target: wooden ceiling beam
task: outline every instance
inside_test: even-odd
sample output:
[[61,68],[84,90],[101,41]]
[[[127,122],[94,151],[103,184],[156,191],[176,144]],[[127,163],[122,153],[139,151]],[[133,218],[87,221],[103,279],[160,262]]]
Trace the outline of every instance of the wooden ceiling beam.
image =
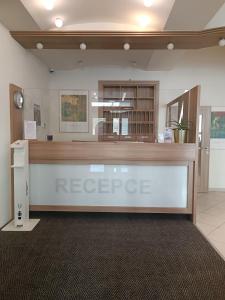
[[218,28],[200,31],[171,31],[149,32],[112,32],[104,31],[100,32],[84,31],[11,31],[11,36],[26,49],[35,49],[38,42],[43,43],[45,49],[80,49],[80,43],[87,43],[87,49],[123,49],[123,43],[130,43],[132,49],[136,50],[153,49],[165,49],[168,43],[175,43],[175,49],[197,49],[216,46],[221,38],[225,38],[225,27]]

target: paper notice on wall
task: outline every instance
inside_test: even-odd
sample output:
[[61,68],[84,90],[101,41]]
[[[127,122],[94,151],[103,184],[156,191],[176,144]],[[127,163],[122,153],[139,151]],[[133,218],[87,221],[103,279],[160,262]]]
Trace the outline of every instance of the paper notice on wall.
[[37,139],[37,132],[36,125],[36,121],[24,121],[24,139],[26,140],[30,140]]
[[128,118],[122,118],[122,135],[128,135]]
[[120,119],[118,118],[113,118],[113,134],[119,135],[120,133]]

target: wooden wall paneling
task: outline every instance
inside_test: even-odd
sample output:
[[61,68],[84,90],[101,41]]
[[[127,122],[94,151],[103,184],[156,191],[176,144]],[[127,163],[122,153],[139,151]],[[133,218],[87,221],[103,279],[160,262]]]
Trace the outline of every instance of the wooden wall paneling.
[[[183,109],[183,117],[184,123],[185,121],[188,125],[189,127],[189,104],[190,106],[189,97],[189,92],[187,92],[183,94],[181,98]],[[189,136],[190,136],[190,128],[187,132],[186,137],[186,141],[184,142],[191,143]]]
[[130,162],[141,161],[162,161],[166,162],[173,161],[195,161],[195,144],[162,144],[140,143],[120,142],[50,142],[30,141],[29,146],[30,163],[34,164],[45,163],[69,162],[86,161],[98,162],[103,161],[113,162],[118,161]]
[[30,208],[31,211],[54,211],[59,212],[57,211],[72,212],[103,212],[124,213],[163,213],[182,214],[187,214],[191,215],[192,211],[188,208],[167,208],[145,207],[133,207],[111,206],[70,206],[38,205],[31,205]]
[[[10,143],[23,139],[23,109],[19,109],[15,107],[14,100],[14,94],[17,92],[22,92],[22,88],[19,87],[13,84],[9,84],[9,91],[10,111]],[[14,173],[13,169],[10,168],[10,172],[11,184],[10,182],[11,187],[10,191],[11,205],[11,217],[13,217],[14,213]],[[13,150],[11,150],[11,156],[10,165],[14,164],[13,163]]]
[[35,49],[38,42],[42,42],[45,49],[80,49],[80,43],[85,42],[89,49],[123,49],[123,43],[129,43],[132,45],[132,49],[166,49],[167,44],[171,42],[175,44],[176,49],[198,49],[208,47],[217,46],[219,39],[225,37],[225,27],[221,27],[219,28],[209,29],[201,31],[173,31],[139,32],[110,32],[104,31],[100,32],[88,31],[11,31],[11,36],[26,49]]
[[193,124],[191,132],[190,142],[192,143],[199,142],[197,141],[198,131],[198,125],[199,107],[199,101],[200,87],[198,86],[190,90],[190,94],[189,103],[190,101],[189,110],[189,120],[191,124]]
[[11,139],[11,143],[12,143],[17,140],[23,139],[23,109],[17,109],[14,103],[14,94],[17,92],[22,92],[22,88],[19,87],[13,84],[10,84],[9,88],[10,98],[10,125]]
[[193,136],[193,140],[195,136],[195,153],[194,172],[194,178],[193,183],[194,181],[193,188],[193,200],[192,217],[193,223],[196,223],[196,208],[197,196],[197,192],[198,184],[197,186],[198,174],[198,142],[199,122],[200,102],[200,86],[195,86],[190,92],[190,101],[193,102],[192,109],[193,109],[190,113],[193,119],[193,123],[195,119],[195,131]]
[[154,135],[153,140],[155,143],[158,139],[158,127],[159,111],[159,83],[156,83],[155,85],[154,94],[155,92],[154,97],[156,101],[154,101],[154,118],[153,122],[154,126]]

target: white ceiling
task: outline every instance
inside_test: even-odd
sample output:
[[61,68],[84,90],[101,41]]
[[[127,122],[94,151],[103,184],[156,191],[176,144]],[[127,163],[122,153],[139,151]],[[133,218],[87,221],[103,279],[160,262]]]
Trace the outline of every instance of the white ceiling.
[[35,22],[32,17],[24,7],[22,3],[18,0],[0,0],[0,22],[1,22],[10,30],[39,30],[38,26]]
[[[144,0],[66,0],[54,0],[54,9],[50,11],[45,9],[44,2],[50,0],[21,0],[27,10],[42,30],[46,30],[55,29],[54,20],[57,17],[61,17],[64,21],[65,26],[64,30],[68,25],[70,29],[77,29],[77,24],[81,30],[84,23],[85,27],[85,30],[93,30],[93,25],[101,30],[105,30],[105,26],[101,27],[104,23],[112,26],[107,26],[108,30],[114,30],[115,26],[119,30],[163,30],[174,3],[176,0],[153,0],[152,6],[148,8],[144,6]],[[147,16],[149,19],[149,25],[145,27],[139,26],[139,21],[142,16]],[[88,28],[87,24],[91,24]]]
[[225,26],[225,2],[223,5],[214,16],[207,25],[206,28],[208,29],[210,28],[221,27]]
[[212,19],[217,12],[225,2],[224,0],[176,0],[176,1],[167,22],[165,26],[165,30],[203,30],[211,19]]
[[145,50],[132,50],[128,51],[120,50],[89,50],[85,51],[75,50],[46,50],[48,49],[42,51],[34,50],[31,51],[42,60],[49,68],[49,69],[53,68],[55,70],[71,70],[77,68],[89,67],[96,66],[110,66],[131,67],[141,69],[145,69],[147,67],[153,51]]
[[[0,0],[0,20],[5,26],[11,30],[55,30],[54,24],[54,20],[57,16],[63,18],[65,24],[62,30],[115,30],[122,31],[165,30],[201,30],[207,27],[213,27],[225,25],[225,0],[153,0],[153,4],[150,8],[146,8],[143,4],[144,0],[52,0],[54,3],[54,9],[50,11],[45,9],[44,2],[50,0]],[[186,51],[169,51],[165,50],[153,51],[122,51],[118,50],[114,51],[103,51],[88,50],[84,52],[76,50],[32,50],[33,54],[40,58],[48,67],[57,70],[67,70],[92,66],[113,66],[132,67],[147,70],[170,70],[182,60]],[[149,25],[145,28],[140,27],[138,21],[139,16],[147,15],[150,21]]]

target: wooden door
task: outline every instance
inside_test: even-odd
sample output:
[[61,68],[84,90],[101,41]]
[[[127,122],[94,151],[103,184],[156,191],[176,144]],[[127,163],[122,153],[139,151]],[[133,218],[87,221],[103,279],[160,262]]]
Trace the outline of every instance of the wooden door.
[[210,135],[211,113],[211,107],[206,106],[202,106],[201,108],[200,106],[199,121],[199,129],[198,140],[199,144],[198,151],[198,192],[205,193],[203,192],[208,192],[209,173],[209,169],[210,147]]
[[[22,92],[22,88],[12,84],[11,83],[9,87],[10,103],[10,139],[11,143],[16,142],[14,141],[23,139],[23,119],[24,121],[23,113],[23,109],[18,109],[14,103],[14,96],[17,91]],[[11,217],[13,217],[14,211],[14,176],[13,169],[11,169]],[[11,166],[13,163],[13,154],[11,151]]]

